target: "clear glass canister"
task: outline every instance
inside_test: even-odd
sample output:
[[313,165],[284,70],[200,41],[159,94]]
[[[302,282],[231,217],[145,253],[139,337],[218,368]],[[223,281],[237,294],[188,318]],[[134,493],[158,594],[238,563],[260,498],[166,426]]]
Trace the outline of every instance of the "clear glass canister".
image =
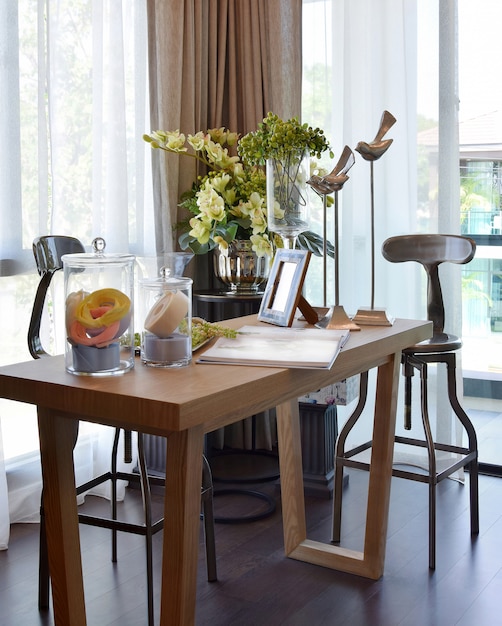
[[142,321],[141,344],[141,360],[146,365],[156,367],[180,367],[190,364],[192,356],[191,327],[192,315],[192,280],[186,277],[170,276],[168,270],[162,268],[160,277],[156,279],[144,280],[140,281],[139,314]]
[[98,238],[93,241],[93,253],[63,255],[66,316],[66,335],[65,362],[67,371],[79,375],[91,375],[100,376],[122,374],[134,366],[134,317],[133,313],[134,293],[134,272],[135,256],[128,254],[104,254],[105,244],[104,239]]

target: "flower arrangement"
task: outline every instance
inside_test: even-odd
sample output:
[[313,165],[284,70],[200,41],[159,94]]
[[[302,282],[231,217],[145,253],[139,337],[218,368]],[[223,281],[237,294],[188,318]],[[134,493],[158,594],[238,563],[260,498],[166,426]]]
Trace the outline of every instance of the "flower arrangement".
[[189,156],[196,159],[207,167],[207,173],[197,178],[191,189],[184,193],[181,198],[181,205],[190,211],[194,216],[188,221],[189,229],[179,237],[179,242],[182,249],[189,249],[198,254],[203,254],[218,246],[223,250],[236,238],[251,239],[254,251],[259,255],[272,254],[272,246],[267,227],[266,192],[266,179],[263,169],[255,166],[249,166],[240,161],[239,157],[230,155],[229,149],[237,145],[238,135],[223,128],[218,128],[186,136],[178,131],[157,131],[143,137],[151,146],[172,153]]
[[[182,250],[190,250],[196,254],[205,254],[217,246],[223,251],[234,239],[251,239],[253,251],[259,256],[273,255],[274,246],[282,245],[281,240],[269,231],[267,220],[266,191],[266,175],[263,166],[267,158],[275,154],[283,156],[297,149],[308,149],[311,155],[319,156],[330,147],[322,130],[299,124],[296,118],[284,122],[270,112],[254,133],[249,133],[240,140],[238,134],[223,128],[210,129],[186,136],[178,130],[174,131],[159,130],[143,135],[143,139],[156,149],[193,158],[205,166],[208,172],[197,177],[190,189],[182,194],[180,205],[193,214],[185,225],[186,231],[179,236],[179,243]],[[322,238],[311,232],[305,232],[298,239],[298,245],[318,256],[322,255]],[[334,254],[330,243],[329,254]]]

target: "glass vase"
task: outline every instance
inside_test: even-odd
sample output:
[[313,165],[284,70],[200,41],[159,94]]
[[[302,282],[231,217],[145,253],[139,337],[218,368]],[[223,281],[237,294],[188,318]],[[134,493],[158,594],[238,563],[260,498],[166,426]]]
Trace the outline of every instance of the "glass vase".
[[294,248],[297,236],[309,228],[310,212],[307,182],[310,176],[310,159],[308,151],[302,152],[292,152],[282,159],[267,158],[266,171],[268,226],[269,230],[281,236],[283,240],[285,248]]

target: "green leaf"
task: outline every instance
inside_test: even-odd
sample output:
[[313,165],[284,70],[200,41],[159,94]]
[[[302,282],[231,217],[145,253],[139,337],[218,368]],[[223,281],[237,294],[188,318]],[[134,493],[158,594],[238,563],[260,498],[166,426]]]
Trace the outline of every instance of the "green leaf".
[[186,233],[181,234],[178,239],[179,244],[182,250],[187,250],[190,246],[191,240],[194,238],[190,236],[188,232],[184,232]]
[[[297,247],[301,249],[309,250],[313,255],[322,257],[324,253],[323,246],[324,239],[319,235],[311,231],[306,231],[297,236]],[[326,243],[326,248],[327,256],[334,258],[334,245],[328,240]]]
[[206,254],[216,246],[211,239],[208,243],[202,244],[195,238],[189,235],[189,232],[181,234],[178,240],[181,250],[189,250],[198,255],[202,254]]
[[234,222],[230,222],[224,226],[217,226],[215,229],[214,234],[220,236],[228,243],[234,240],[236,236],[238,228],[238,224]]

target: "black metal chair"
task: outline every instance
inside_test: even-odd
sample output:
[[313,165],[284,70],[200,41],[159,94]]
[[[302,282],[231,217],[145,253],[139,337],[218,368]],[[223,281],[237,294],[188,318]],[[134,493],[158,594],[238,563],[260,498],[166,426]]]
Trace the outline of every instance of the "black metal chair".
[[[418,234],[392,237],[383,242],[382,253],[385,259],[393,263],[412,261],[420,263],[427,272],[427,317],[433,324],[433,335],[431,339],[412,346],[402,352],[402,365],[405,382],[404,428],[411,430],[412,378],[416,369],[421,375],[421,415],[424,432],[424,440],[396,435],[396,443],[426,448],[428,460],[426,473],[394,467],[392,475],[429,484],[429,567],[435,570],[436,540],[436,484],[464,467],[469,471],[471,535],[479,533],[478,473],[478,453],[476,432],[469,418],[461,406],[456,392],[456,353],[462,346],[461,338],[444,332],[445,314],[438,268],[443,263],[465,264],[473,259],[476,247],[475,242],[469,238],[455,235],[431,234]],[[448,443],[434,441],[429,419],[428,407],[427,366],[432,363],[445,364],[447,369],[447,390],[450,404],[467,437],[467,446],[458,446]],[[349,466],[367,470],[370,465],[354,457],[372,446],[371,440],[346,452],[345,443],[348,435],[360,417],[366,401],[368,372],[361,376],[359,403],[342,429],[336,445],[333,529],[333,542],[340,542],[343,466]],[[436,451],[449,453],[447,467],[437,468]]]
[[[163,518],[153,521],[151,498],[151,485],[164,486],[164,478],[157,476],[149,475],[145,458],[143,434],[137,432],[138,460],[138,472],[122,472],[117,470],[117,458],[121,428],[115,428],[110,470],[83,484],[77,486],[76,495],[81,495],[94,487],[107,481],[111,481],[111,517],[108,518],[79,514],[79,523],[111,529],[112,533],[112,561],[117,562],[117,531],[145,535],[146,541],[148,625],[154,626],[152,538],[154,534],[163,529],[164,522]],[[42,315],[48,289],[54,274],[63,268],[62,258],[63,254],[82,253],[86,250],[78,239],[65,236],[44,236],[35,239],[33,243],[33,251],[38,271],[41,277],[37,290],[28,332],[28,343],[31,355],[36,359],[51,356],[43,347],[40,335]],[[211,471],[205,456],[203,456],[203,469],[201,495],[205,535],[207,575],[209,581],[217,580],[213,502],[213,489]],[[124,480],[140,484],[144,511],[144,524],[133,524],[117,520],[117,480]],[[49,584],[50,576],[48,564],[43,501],[42,501],[40,523],[39,590],[39,609],[47,609],[49,605]],[[132,462],[132,433],[124,430],[124,457],[126,462]]]

